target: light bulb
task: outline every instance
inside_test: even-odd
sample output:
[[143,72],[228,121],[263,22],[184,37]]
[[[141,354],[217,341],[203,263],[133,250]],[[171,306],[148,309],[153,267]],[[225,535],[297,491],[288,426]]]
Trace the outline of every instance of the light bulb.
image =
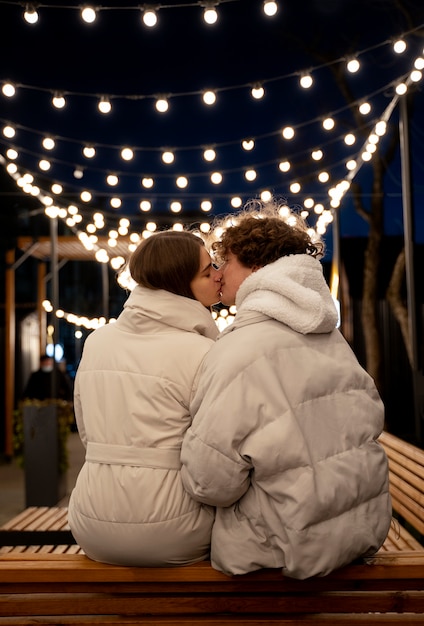
[[270,17],[274,16],[277,12],[278,8],[278,5],[276,1],[272,0],[264,0],[263,10],[266,16]]
[[251,93],[252,97],[256,99],[262,99],[264,96],[264,88],[259,84],[252,86]]
[[216,159],[216,151],[210,148],[205,150],[204,149],[203,157],[206,161],[210,162]]
[[96,19],[96,9],[90,6],[84,6],[81,10],[81,16],[83,20],[87,23],[93,23]]
[[12,97],[15,95],[16,91],[16,90],[13,84],[8,82],[7,82],[3,84],[2,89],[2,93],[7,97]]
[[156,100],[155,106],[157,111],[163,113],[167,111],[168,111],[169,105],[168,101],[165,97],[161,97]]
[[146,26],[150,28],[155,26],[157,23],[157,14],[155,10],[151,8],[147,9],[144,9],[143,16],[143,21]]
[[27,4],[24,13],[24,18],[26,22],[30,24],[34,24],[38,22],[39,17],[38,13],[32,4]]
[[175,157],[172,151],[164,151],[162,155],[162,161],[167,164],[170,164],[174,162]]
[[85,145],[82,151],[85,157],[90,159],[94,157],[96,153],[96,151],[94,147],[87,145],[86,147]]
[[127,147],[123,147],[121,151],[121,156],[123,160],[129,161],[133,159],[134,157],[134,153],[132,149]]
[[61,94],[55,93],[52,99],[52,103],[54,107],[60,109],[64,107],[66,103],[66,101],[63,95]]
[[98,109],[101,113],[106,114],[107,114],[111,111],[112,107],[110,102],[108,98],[102,96],[99,102],[98,103]]
[[406,43],[405,41],[400,39],[400,40],[395,41],[395,42],[393,45],[394,52],[398,54],[402,54],[406,49]]
[[203,16],[205,23],[212,25],[216,23],[218,18],[218,15],[216,10],[215,7],[210,7],[210,6],[205,8]]
[[313,84],[313,79],[311,75],[309,74],[302,74],[302,75],[299,82],[300,82],[300,86],[305,89],[309,89]]
[[357,58],[352,58],[354,59],[350,59],[347,63],[347,68],[350,73],[356,73],[360,68],[360,64]]
[[216,95],[213,91],[209,90],[203,94],[203,100],[205,104],[209,105],[213,105],[216,101]]

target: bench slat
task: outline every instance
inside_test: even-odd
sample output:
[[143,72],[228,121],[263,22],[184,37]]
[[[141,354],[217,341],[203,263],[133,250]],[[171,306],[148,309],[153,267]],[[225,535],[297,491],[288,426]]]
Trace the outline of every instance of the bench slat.
[[0,605],[0,616],[86,615],[114,614],[125,615],[164,615],[228,613],[246,614],[329,613],[347,613],[392,612],[395,607],[396,611],[418,613],[424,613],[424,591],[399,592],[393,591],[358,592],[354,594],[345,592],[301,593],[301,602],[293,602],[293,594],[263,594],[259,596],[235,594],[227,594],[219,596],[215,594],[177,594],[172,592],[158,602],[157,598],[135,594],[76,593],[71,595],[61,593],[53,594],[11,594]]

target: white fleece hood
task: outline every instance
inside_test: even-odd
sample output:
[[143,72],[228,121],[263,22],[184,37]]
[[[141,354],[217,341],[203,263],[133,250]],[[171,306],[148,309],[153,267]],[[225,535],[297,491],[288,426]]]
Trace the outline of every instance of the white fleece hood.
[[302,334],[332,332],[336,327],[338,315],[334,302],[324,277],[321,263],[315,258],[307,254],[286,256],[259,269],[244,280],[236,295],[236,306],[238,311],[247,310],[256,311],[264,314],[285,324],[294,330]]

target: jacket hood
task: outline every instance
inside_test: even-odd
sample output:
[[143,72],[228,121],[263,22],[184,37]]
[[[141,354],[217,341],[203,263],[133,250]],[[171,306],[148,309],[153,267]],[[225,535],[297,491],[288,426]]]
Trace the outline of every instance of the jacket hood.
[[238,311],[248,310],[262,313],[285,324],[297,332],[302,334],[331,332],[337,327],[338,315],[336,307],[324,277],[321,262],[309,255],[303,254],[282,257],[276,261],[261,268],[246,278],[240,287],[236,295],[236,306]]
[[[219,331],[209,310],[196,300],[174,294],[165,290],[153,290],[138,285],[133,290],[124,305],[124,311],[119,317],[117,322],[122,327],[129,323],[145,327],[152,321],[156,326],[158,322],[169,327],[196,333],[209,338],[215,340]],[[126,315],[131,311],[131,316]]]

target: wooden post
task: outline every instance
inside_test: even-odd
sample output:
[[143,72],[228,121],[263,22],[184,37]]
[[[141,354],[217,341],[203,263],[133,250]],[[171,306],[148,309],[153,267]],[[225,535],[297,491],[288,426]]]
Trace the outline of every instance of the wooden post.
[[5,435],[4,452],[6,457],[13,457],[13,414],[15,397],[15,347],[16,327],[15,304],[15,271],[14,267],[15,257],[15,250],[11,249],[6,252],[6,274],[5,278],[6,290],[5,344]]

